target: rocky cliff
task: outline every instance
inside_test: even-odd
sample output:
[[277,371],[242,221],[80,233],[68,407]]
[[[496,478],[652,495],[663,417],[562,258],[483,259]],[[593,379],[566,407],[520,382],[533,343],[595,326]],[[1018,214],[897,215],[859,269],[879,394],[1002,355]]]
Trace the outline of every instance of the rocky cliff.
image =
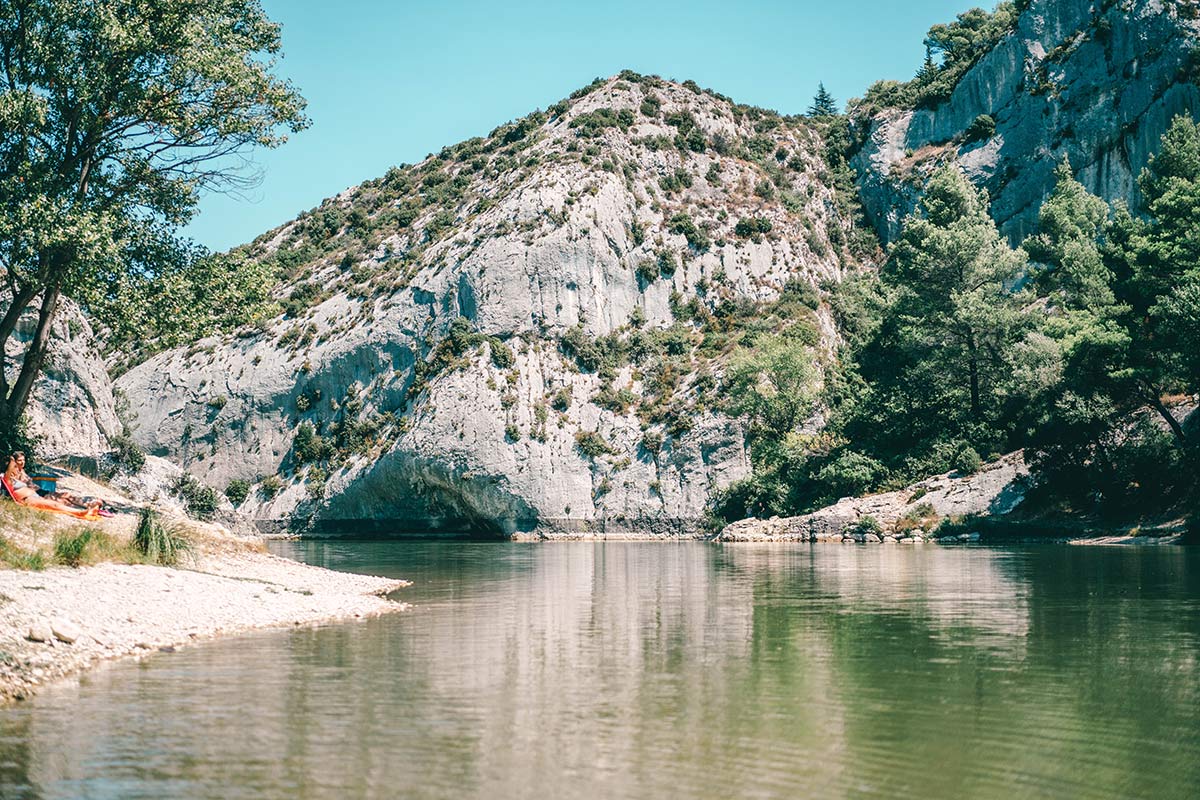
[[[1016,29],[977,61],[957,85],[948,101],[932,109],[879,111],[857,121],[866,128],[866,142],[856,158],[863,201],[883,240],[895,240],[903,217],[915,207],[922,181],[938,166],[951,160],[991,194],[993,217],[1015,243],[1033,231],[1041,204],[1053,186],[1053,168],[1068,157],[1078,179],[1091,191],[1110,201],[1138,202],[1136,180],[1175,114],[1200,115],[1199,61],[1200,27],[1196,3],[1167,0],[1031,0],[1018,19]],[[973,136],[968,132],[979,115],[992,117],[995,135]]]
[[158,355],[120,377],[139,443],[220,489],[239,479],[255,485],[241,509],[262,521],[300,517],[332,529],[373,521],[384,530],[442,528],[557,535],[635,530],[682,536],[695,530],[713,490],[747,474],[749,465],[741,423],[720,413],[712,392],[737,327],[772,310],[786,291],[808,303],[770,318],[784,328],[802,322],[818,361],[836,336],[817,287],[842,275],[851,224],[829,178],[819,135],[805,121],[741,106],[698,88],[625,73],[583,89],[567,101],[340,194],[253,244],[249,257],[274,260],[287,275],[277,297],[285,311],[267,324]]
[[[61,459],[68,456],[96,457],[109,449],[111,439],[121,433],[122,426],[117,414],[113,385],[99,353],[96,338],[86,317],[74,303],[64,301],[52,325],[50,342],[41,375],[35,384],[30,403],[26,411],[27,433],[37,444],[38,459]],[[34,334],[37,322],[36,307],[22,316],[10,342],[6,366],[10,372],[10,380],[15,380],[18,363],[13,357],[24,351]]]

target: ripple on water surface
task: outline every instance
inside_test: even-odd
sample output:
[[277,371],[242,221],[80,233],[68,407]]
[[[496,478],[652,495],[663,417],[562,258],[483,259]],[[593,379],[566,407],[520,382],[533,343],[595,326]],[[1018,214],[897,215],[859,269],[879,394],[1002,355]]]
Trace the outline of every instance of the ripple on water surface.
[[399,593],[414,610],[365,622],[243,636],[112,666],[0,713],[0,797],[44,798],[538,797],[1189,798],[1200,796],[1200,553],[1182,549],[1054,547],[1019,549],[605,543],[497,544],[339,541],[279,544],[282,553],[331,568],[408,578],[416,585]]

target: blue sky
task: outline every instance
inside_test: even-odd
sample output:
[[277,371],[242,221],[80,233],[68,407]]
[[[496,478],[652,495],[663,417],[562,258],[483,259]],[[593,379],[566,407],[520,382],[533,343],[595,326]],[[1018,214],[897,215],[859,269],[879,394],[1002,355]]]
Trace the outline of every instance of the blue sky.
[[861,94],[874,79],[911,77],[923,58],[922,36],[933,23],[948,21],[972,5],[968,0],[793,0],[789,2],[662,2],[650,0],[598,3],[456,0],[422,2],[371,0],[262,0],[268,15],[283,26],[284,57],[278,72],[294,81],[308,101],[313,125],[279,150],[255,152],[252,160],[263,173],[263,183],[240,197],[207,194],[185,234],[218,251],[247,241],[348,187],[383,174],[390,165],[418,160],[448,144],[488,132],[498,125],[553,103],[599,76],[609,76],[625,68],[678,80],[691,79],[741,102],[802,114],[821,80],[840,102]]

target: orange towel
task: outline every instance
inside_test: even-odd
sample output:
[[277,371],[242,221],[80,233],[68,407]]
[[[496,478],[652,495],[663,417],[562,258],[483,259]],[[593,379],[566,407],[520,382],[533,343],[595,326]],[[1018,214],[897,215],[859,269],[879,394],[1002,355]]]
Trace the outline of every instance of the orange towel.
[[95,521],[101,518],[95,509],[81,509],[77,511],[64,509],[41,507],[36,505],[30,505],[27,501],[23,501],[18,498],[6,475],[0,475],[0,482],[13,501],[20,505],[42,511],[70,516],[82,520]]

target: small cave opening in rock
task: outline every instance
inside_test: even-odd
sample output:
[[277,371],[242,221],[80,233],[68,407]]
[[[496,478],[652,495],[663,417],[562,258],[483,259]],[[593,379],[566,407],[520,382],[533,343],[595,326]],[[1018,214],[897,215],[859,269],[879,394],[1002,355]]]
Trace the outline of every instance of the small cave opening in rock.
[[510,539],[514,534],[534,531],[538,523],[538,513],[523,500],[504,491],[496,478],[455,470],[437,462],[394,455],[378,462],[371,470],[352,482],[319,513],[313,528],[320,535],[359,536],[375,538],[454,538],[485,540]]

